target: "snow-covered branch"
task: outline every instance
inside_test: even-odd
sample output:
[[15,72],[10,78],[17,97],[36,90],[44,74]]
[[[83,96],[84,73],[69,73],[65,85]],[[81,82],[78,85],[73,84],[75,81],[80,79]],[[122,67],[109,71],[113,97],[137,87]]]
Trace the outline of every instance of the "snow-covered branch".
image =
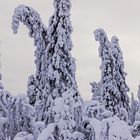
[[42,22],[41,18],[40,17],[40,16],[37,11],[32,8],[28,6],[23,5],[19,5],[16,9],[15,7],[14,14],[12,20],[12,26],[13,32],[15,35],[18,31],[20,21],[21,22],[25,25],[26,25],[29,30],[29,36],[33,38],[34,38],[35,42],[35,45],[39,40],[41,41],[40,44],[45,37],[46,35],[46,28]]

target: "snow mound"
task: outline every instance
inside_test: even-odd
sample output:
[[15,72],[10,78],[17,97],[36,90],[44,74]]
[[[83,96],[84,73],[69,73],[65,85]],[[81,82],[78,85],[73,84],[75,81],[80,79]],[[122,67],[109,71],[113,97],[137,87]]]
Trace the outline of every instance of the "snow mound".
[[109,132],[109,139],[112,140],[133,140],[133,138],[130,132],[128,125],[123,121],[116,121],[118,122],[114,122],[112,126],[110,127]]
[[28,133],[29,132],[21,132],[17,133],[17,134],[14,139],[15,140],[34,140],[35,139],[33,135]]

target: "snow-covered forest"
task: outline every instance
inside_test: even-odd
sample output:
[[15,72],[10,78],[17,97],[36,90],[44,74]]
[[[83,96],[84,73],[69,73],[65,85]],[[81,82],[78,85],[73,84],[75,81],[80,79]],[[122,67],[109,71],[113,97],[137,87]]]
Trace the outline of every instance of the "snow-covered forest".
[[120,47],[118,37],[114,36],[110,39],[108,37],[105,31],[101,28],[94,30],[94,40],[98,42],[99,50],[99,56],[101,60],[100,70],[101,74],[99,81],[91,81],[91,83],[86,83],[91,85],[91,89],[92,99],[89,101],[85,101],[81,96],[78,89],[76,78],[76,67],[75,58],[71,55],[73,46],[71,36],[73,29],[70,18],[71,2],[70,0],[54,0],[53,4],[54,6],[54,13],[50,18],[48,28],[44,25],[38,12],[29,6],[23,5],[19,5],[14,11],[12,19],[12,25],[13,33],[17,34],[20,23],[24,24],[29,29],[29,36],[33,39],[35,48],[35,60],[36,72],[29,76],[27,86],[27,93],[25,97],[15,96],[4,88],[2,81],[2,72],[0,75],[0,140],[140,140],[140,86],[137,94],[138,100],[135,99],[133,92],[130,100],[128,93],[130,90],[126,82],[126,78],[127,74],[124,70],[125,66],[123,58],[123,54]]

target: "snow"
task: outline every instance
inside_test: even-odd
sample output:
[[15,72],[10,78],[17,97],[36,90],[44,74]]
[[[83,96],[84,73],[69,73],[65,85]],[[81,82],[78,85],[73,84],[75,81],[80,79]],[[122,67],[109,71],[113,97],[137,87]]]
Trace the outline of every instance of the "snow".
[[34,136],[33,135],[28,133],[29,132],[20,132],[15,136],[14,140],[34,140]]
[[16,8],[13,15],[12,22],[13,33],[17,34],[20,22],[24,24],[29,30],[29,36],[34,39],[35,53],[36,74],[29,76],[27,87],[27,97],[14,97],[10,92],[6,91],[2,85],[0,73],[0,140],[80,140],[140,140],[140,85],[138,93],[139,102],[135,101],[132,94],[131,104],[131,108],[130,110],[129,99],[127,93],[129,89],[126,82],[126,74],[124,71],[124,67],[123,54],[119,45],[119,40],[115,35],[109,40],[105,31],[100,28],[94,32],[95,40],[99,42],[99,55],[102,61],[100,69],[101,69],[101,78],[99,82],[91,82],[93,98],[89,101],[83,101],[79,93],[76,78],[76,69],[75,58],[72,57],[71,51],[73,46],[71,36],[73,29],[71,25],[70,14],[71,4],[71,0],[54,0],[54,13],[50,19],[48,28],[45,27],[38,12],[29,6],[21,5]]
[[55,140],[53,134],[56,124],[52,123],[54,124],[50,124],[47,126],[48,127],[44,129],[41,133],[37,139],[38,140],[46,140],[50,139],[51,140]]
[[108,110],[105,110],[102,114],[103,118],[108,118],[113,116],[112,112]]
[[93,129],[95,133],[95,139],[98,139],[96,140],[100,139],[101,126],[101,122],[99,120],[95,119],[91,119],[89,120],[91,127],[91,129]]
[[135,140],[140,140],[140,136],[139,136],[134,139]]
[[133,140],[133,138],[130,132],[128,125],[123,121],[118,121],[120,122],[114,122],[113,125],[110,126],[109,137],[110,140]]

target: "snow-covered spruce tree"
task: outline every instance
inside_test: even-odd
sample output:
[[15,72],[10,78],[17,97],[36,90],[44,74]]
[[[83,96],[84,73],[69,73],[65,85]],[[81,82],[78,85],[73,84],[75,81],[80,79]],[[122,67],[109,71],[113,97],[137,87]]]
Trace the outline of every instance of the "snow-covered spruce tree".
[[[13,139],[18,132],[25,131],[29,133],[35,134],[34,131],[35,113],[34,109],[28,102],[28,100],[23,99],[19,97],[13,97],[10,92],[9,92],[2,87],[4,86],[0,86],[0,140],[6,140]],[[0,79],[1,81],[1,76]]]
[[135,120],[136,111],[137,113],[138,110],[138,101],[134,99],[134,95],[135,94],[131,93],[132,94],[131,99],[130,113],[129,117],[131,126],[134,122]]
[[[105,108],[111,111],[115,114],[119,114],[119,109],[121,108],[125,108],[128,112],[129,108],[129,102],[128,97],[126,93],[127,90],[128,92],[128,88],[125,85],[125,73],[123,72],[124,64],[123,66],[122,55],[118,53],[120,53],[118,44],[118,40],[116,40],[116,37],[113,37],[111,43],[108,40],[108,38],[106,34],[103,29],[97,29],[94,33],[96,41],[99,41],[100,46],[99,51],[99,56],[101,57],[102,61],[101,68],[100,66],[101,72],[101,79],[98,85],[100,85],[100,93],[98,94],[102,94],[98,97],[101,97],[101,101]],[[121,73],[119,73],[119,70],[121,70]],[[93,97],[94,99],[94,94]],[[123,90],[124,88],[124,92]]]
[[63,93],[67,94],[69,93],[65,91],[69,91],[71,88],[73,92],[73,97],[78,106],[75,106],[74,119],[77,123],[81,120],[79,118],[80,112],[80,108],[81,102],[82,104],[81,98],[77,89],[77,84],[75,78],[75,72],[76,68],[75,63],[75,59],[71,56],[72,44],[71,38],[72,28],[70,18],[70,11],[71,5],[70,0],[54,0],[54,5],[55,11],[49,22],[49,26],[47,30],[47,34],[48,42],[49,42],[46,48],[45,54],[43,58],[44,62],[44,71],[45,77],[44,75],[45,86],[43,90],[43,94],[40,94],[40,98],[36,104],[38,119],[39,120],[44,120],[46,124],[51,123],[49,122],[54,122],[54,118],[52,113],[52,109],[53,103],[56,98],[62,97]]
[[140,136],[140,109],[136,112],[135,119],[135,120],[132,126],[133,130],[132,128],[133,132],[132,130],[132,135],[135,137]]
[[46,37],[47,32],[45,27],[43,24],[39,14],[32,8],[28,6],[22,5],[20,5],[15,9],[12,22],[12,28],[15,35],[18,31],[20,21],[21,22],[25,25],[26,25],[29,30],[29,36],[34,39],[34,44],[36,47],[35,54],[36,60],[35,58],[36,70],[36,74],[29,77],[28,88],[27,93],[30,100],[30,104],[33,105],[35,104],[36,100],[36,96],[39,94],[41,94],[43,86],[42,81],[43,80],[41,80],[43,76],[42,71],[42,55],[43,55],[46,48],[47,41]]
[[37,95],[37,94],[41,92],[37,87],[38,87],[37,84],[36,80],[34,75],[31,75],[28,79],[27,88],[28,86],[27,91],[27,95],[29,98],[29,103],[32,105],[34,105],[36,101]]
[[54,100],[54,105],[53,103],[52,111],[54,115],[54,123],[51,123],[47,125],[46,129],[44,129],[41,133],[38,138],[38,140],[49,139],[49,138],[53,140],[53,139],[58,140],[85,140],[84,138],[84,134],[80,132],[76,131],[75,132],[76,126],[76,122],[74,120],[74,111],[75,101],[73,97],[73,93],[72,90],[68,90],[70,91],[66,91],[67,93],[64,92],[62,96],[63,97],[59,97]]
[[129,106],[129,98],[127,94],[127,93],[129,90],[129,88],[127,84],[126,83],[126,77],[127,73],[123,71],[125,70],[124,69],[125,65],[124,67],[123,55],[121,50],[119,46],[119,39],[115,36],[114,35],[111,39],[111,53],[113,61],[113,77],[117,86],[118,92],[119,90],[119,95],[117,95],[121,97],[119,97],[120,99],[120,106],[126,109],[126,110],[129,114],[130,107]]
[[9,137],[8,131],[9,129],[9,115],[8,111],[7,106],[8,105],[7,100],[9,97],[10,96],[8,92],[3,89],[0,89],[0,139],[2,139],[2,140]]
[[106,34],[103,29],[98,29],[94,32],[95,38],[96,39],[94,40],[99,41],[100,45],[99,50],[99,56],[101,57],[102,61],[102,63],[100,67],[101,71],[101,77],[100,84],[99,84],[101,89],[100,91],[102,103],[105,107],[107,109],[115,113],[116,113],[116,105],[118,104],[117,101],[113,101],[116,99],[115,95],[114,90],[118,90],[115,88],[115,84],[113,79],[112,70],[113,65],[110,52],[111,51],[110,47],[111,49],[111,44],[108,40],[108,38]]
[[133,136],[135,137],[140,136],[140,85],[139,87],[137,96],[139,100],[138,107],[136,108],[138,108],[136,113],[135,114],[135,120],[133,124]]
[[[11,126],[13,129],[14,131],[15,129],[15,134],[17,134],[17,132],[25,131],[29,133],[33,133],[31,134],[35,133],[33,132],[35,120],[35,111],[33,107],[34,106],[32,106],[25,100],[21,99],[17,97],[15,99],[14,97],[10,103],[11,107],[12,106],[10,114],[12,114],[11,119],[10,117],[11,121],[13,120],[15,121],[11,122]],[[13,111],[14,109],[14,112],[11,111]]]
[[4,118],[5,118],[6,121],[1,122],[1,125],[4,125],[2,132],[5,132],[5,138],[9,138],[13,139],[14,137],[18,132],[25,131],[29,133],[33,133],[34,122],[35,120],[35,115],[34,108],[26,101],[17,97],[13,97],[8,91],[4,90],[0,90],[0,111],[1,119]]
[[8,97],[9,99],[9,94],[5,89],[4,91],[4,87],[2,83],[2,75],[0,72],[0,140],[4,140],[8,138],[9,137],[8,134],[9,123],[8,118],[8,111],[6,107],[7,103],[6,101]]
[[90,84],[92,87],[92,92],[93,96],[92,94],[92,100],[95,100],[100,102],[101,104],[102,100],[102,97],[100,93],[101,93],[101,87],[100,83],[97,83],[93,81],[93,82],[90,83]]

